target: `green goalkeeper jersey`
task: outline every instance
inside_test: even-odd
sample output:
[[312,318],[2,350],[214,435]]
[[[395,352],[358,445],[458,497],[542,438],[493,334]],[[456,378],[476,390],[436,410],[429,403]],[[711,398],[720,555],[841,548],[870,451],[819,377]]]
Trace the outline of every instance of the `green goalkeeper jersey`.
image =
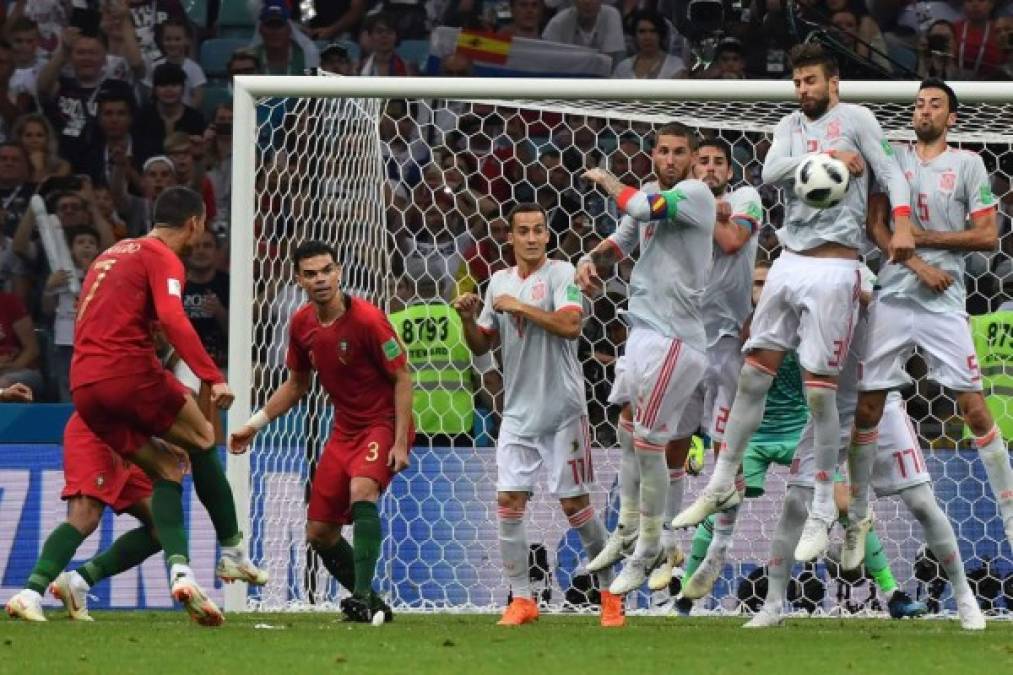
[[794,352],[787,352],[767,395],[763,418],[760,426],[750,441],[756,443],[776,442],[789,437],[798,437],[808,420],[808,411],[799,363]]

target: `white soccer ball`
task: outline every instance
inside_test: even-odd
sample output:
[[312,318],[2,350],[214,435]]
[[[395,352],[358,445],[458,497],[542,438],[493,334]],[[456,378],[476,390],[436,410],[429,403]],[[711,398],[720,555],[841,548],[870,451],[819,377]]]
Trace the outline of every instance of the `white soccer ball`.
[[849,184],[850,174],[844,162],[824,154],[812,154],[805,158],[796,169],[794,189],[796,196],[809,206],[822,209],[829,208],[838,204],[845,195]]

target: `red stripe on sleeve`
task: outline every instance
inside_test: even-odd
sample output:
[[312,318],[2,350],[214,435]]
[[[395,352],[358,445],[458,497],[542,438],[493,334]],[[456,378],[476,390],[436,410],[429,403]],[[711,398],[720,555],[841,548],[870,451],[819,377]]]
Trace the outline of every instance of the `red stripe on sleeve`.
[[626,187],[619,195],[617,198],[617,204],[624,212],[628,203],[638,192],[635,188],[630,187]]

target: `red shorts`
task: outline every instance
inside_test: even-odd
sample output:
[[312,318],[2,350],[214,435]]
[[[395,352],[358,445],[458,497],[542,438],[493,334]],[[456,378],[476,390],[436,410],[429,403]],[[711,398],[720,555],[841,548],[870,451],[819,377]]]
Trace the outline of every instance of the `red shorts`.
[[108,379],[77,387],[72,393],[74,407],[91,430],[116,453],[129,457],[153,436],[160,436],[171,427],[187,399],[189,392],[169,371],[162,370],[154,372]]
[[[361,477],[371,478],[378,483],[381,492],[387,487],[394,475],[387,462],[394,437],[394,430],[389,425],[379,425],[356,432],[348,433],[336,430],[328,440],[315,471],[307,513],[308,520],[346,524],[351,522],[350,505],[350,482],[352,478]],[[415,433],[410,432],[408,442],[409,452]]]
[[95,498],[119,514],[152,494],[152,483],[143,471],[116,454],[89,429],[78,414],[74,412],[65,428],[63,453],[64,461],[65,486],[60,496],[64,499],[80,495]]

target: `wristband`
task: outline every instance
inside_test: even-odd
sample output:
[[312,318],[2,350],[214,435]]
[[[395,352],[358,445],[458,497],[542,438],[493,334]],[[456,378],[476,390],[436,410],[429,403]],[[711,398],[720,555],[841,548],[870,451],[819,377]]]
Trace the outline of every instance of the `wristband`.
[[264,427],[268,425],[271,421],[270,417],[266,413],[262,408],[252,415],[246,423],[246,426],[252,427],[255,431],[259,431]]

